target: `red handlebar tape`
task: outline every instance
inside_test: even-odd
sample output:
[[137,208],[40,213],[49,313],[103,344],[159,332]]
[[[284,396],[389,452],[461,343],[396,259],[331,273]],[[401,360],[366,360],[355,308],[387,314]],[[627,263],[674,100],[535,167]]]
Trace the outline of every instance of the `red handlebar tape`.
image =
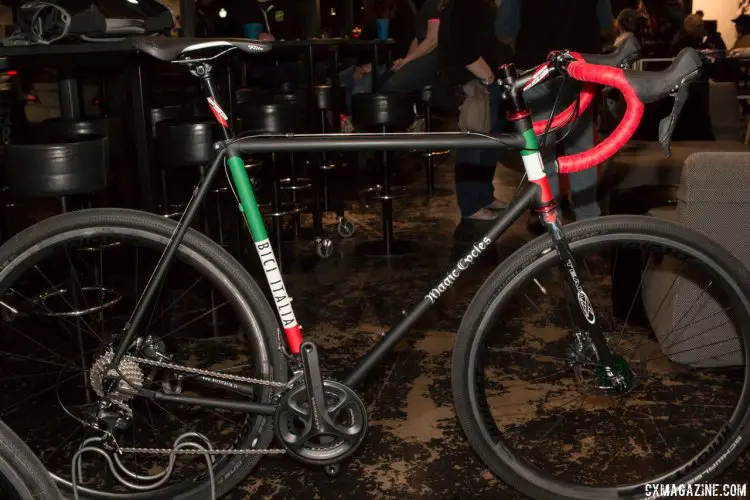
[[573,155],[559,158],[558,163],[559,173],[566,173],[576,172],[599,165],[616,154],[631,138],[640,124],[644,110],[644,106],[627,79],[623,70],[619,68],[589,64],[581,61],[576,61],[569,64],[568,72],[571,77],[583,82],[608,86],[618,89],[622,94],[628,106],[624,117],[610,136],[590,150]]

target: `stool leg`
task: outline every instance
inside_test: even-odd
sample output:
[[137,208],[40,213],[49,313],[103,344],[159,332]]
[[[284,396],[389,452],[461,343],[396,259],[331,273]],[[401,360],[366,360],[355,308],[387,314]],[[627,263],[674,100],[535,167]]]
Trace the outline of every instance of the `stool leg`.
[[[212,287],[209,293],[209,303],[211,314],[211,324],[212,334],[215,338],[219,336],[219,325],[218,312],[215,305],[215,293]],[[203,215],[204,234],[211,237],[211,231],[208,210],[201,210]],[[205,167],[201,165],[199,172],[201,183],[204,182],[205,172]]]
[[162,168],[160,172],[161,179],[162,197],[162,201],[163,215],[168,215],[169,213],[168,195],[168,191],[166,175],[166,170]]
[[225,246],[223,227],[223,221],[221,205],[221,200],[220,193],[215,193],[215,205],[217,218],[218,240],[219,245],[223,247]]
[[[284,238],[283,231],[283,221],[281,215],[274,215],[273,218],[274,246],[274,250],[280,271],[282,270],[282,251]],[[273,172],[273,183],[272,212],[275,214],[280,214],[282,211],[280,191],[280,180],[276,162],[276,153],[271,153],[271,164]]]
[[[328,198],[327,171],[325,167],[327,166],[327,156],[326,152],[321,152],[321,168],[319,168],[315,180],[316,186],[313,190],[314,201],[313,210],[313,220],[314,232],[318,235],[323,235],[323,222],[322,224],[323,213],[328,211]],[[320,113],[321,119],[321,130],[324,134],[327,130],[326,123],[326,111],[322,109]]]
[[[301,219],[301,215],[298,211],[292,214],[292,224],[293,238],[296,242],[300,237]],[[297,186],[297,178],[295,161],[295,157],[293,153],[290,153],[290,186]],[[292,205],[296,210],[298,203],[298,197],[296,189],[291,189],[292,199]]]
[[[426,177],[428,197],[433,197],[434,193],[434,168],[433,157],[428,150],[428,153],[426,159]],[[424,110],[425,120],[425,129],[428,133],[432,131],[431,116],[431,108],[429,103],[425,102]]]
[[[379,192],[379,197],[381,202],[382,232],[382,240],[375,240],[363,243],[357,246],[357,251],[366,255],[392,256],[403,255],[419,251],[419,246],[417,243],[404,240],[396,240],[393,233],[393,204],[394,194],[392,191],[392,183],[390,165],[391,154],[387,151],[381,151],[381,158],[379,167],[381,168],[383,177]],[[382,127],[381,132],[386,133],[388,128]]]
[[[86,402],[91,404],[92,400],[88,376],[88,369],[86,363],[85,351],[83,341],[83,326],[81,316],[76,316],[76,329],[80,358],[81,366],[83,374],[83,380],[85,391]],[[71,292],[72,298],[72,305],[75,310],[81,310],[81,303],[79,295],[76,288],[76,284],[78,281],[78,277],[73,266],[71,266],[68,275],[68,288]],[[69,204],[67,197],[62,196],[59,200],[61,213],[67,213]]]
[[313,230],[316,236],[322,236],[324,232],[323,227],[323,217],[325,202],[325,170],[320,170],[315,175],[313,181],[315,185],[312,191],[313,201]]
[[383,244],[384,244],[385,255],[391,255],[391,251],[393,240],[393,208],[391,194],[389,161],[389,153],[386,151],[382,151],[382,162],[383,182],[381,191],[382,203]]

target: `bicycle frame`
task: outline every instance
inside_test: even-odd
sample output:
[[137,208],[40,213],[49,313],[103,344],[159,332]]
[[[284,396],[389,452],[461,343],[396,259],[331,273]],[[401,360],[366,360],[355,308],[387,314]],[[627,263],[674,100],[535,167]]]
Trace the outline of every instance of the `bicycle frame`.
[[[451,148],[519,148],[530,184],[493,225],[452,267],[397,324],[393,326],[361,360],[343,382],[350,387],[356,387],[410,329],[487,249],[532,205],[540,215],[567,272],[567,281],[579,304],[578,317],[590,332],[604,366],[610,368],[612,358],[583,285],[557,216],[557,207],[546,176],[529,112],[525,104],[515,68],[508,65],[501,68],[503,74],[496,83],[503,86],[507,100],[512,103],[509,119],[515,126],[516,134],[492,136],[468,133],[384,134],[332,134],[266,135],[233,139],[227,116],[219,106],[209,69],[202,72],[191,70],[201,78],[208,102],[218,122],[222,125],[225,139],[180,222],[140,300],[111,364],[113,368],[117,366],[129,347],[150,303],[163,280],[170,263],[202,201],[225,160],[240,203],[240,208],[255,245],[295,366],[299,372],[300,347],[303,337],[281,274],[240,153],[392,150]],[[224,400],[168,394],[154,391],[140,391],[146,396],[162,401],[233,410],[257,414],[272,415],[276,409],[273,405],[236,400]]]

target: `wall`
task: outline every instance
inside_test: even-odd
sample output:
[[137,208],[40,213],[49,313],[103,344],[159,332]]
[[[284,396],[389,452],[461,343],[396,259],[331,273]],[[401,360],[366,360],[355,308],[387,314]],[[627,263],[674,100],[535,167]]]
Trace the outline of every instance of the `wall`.
[[731,20],[737,17],[738,8],[738,4],[737,0],[693,0],[693,12],[700,10],[704,11],[706,20],[718,20],[718,30],[722,35],[723,39],[729,48],[733,46],[736,40],[736,32],[734,24]]

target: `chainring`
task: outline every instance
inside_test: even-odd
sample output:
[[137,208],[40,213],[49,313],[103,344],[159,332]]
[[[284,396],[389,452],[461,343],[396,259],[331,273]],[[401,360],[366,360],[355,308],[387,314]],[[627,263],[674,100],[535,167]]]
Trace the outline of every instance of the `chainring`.
[[354,453],[364,440],[368,424],[366,407],[360,397],[352,389],[341,383],[330,379],[323,379],[326,411],[337,431],[346,436],[316,432],[313,425],[314,416],[310,407],[306,384],[303,380],[295,384],[281,395],[278,401],[274,418],[276,436],[290,455],[303,462],[316,465],[325,465],[339,462]]

